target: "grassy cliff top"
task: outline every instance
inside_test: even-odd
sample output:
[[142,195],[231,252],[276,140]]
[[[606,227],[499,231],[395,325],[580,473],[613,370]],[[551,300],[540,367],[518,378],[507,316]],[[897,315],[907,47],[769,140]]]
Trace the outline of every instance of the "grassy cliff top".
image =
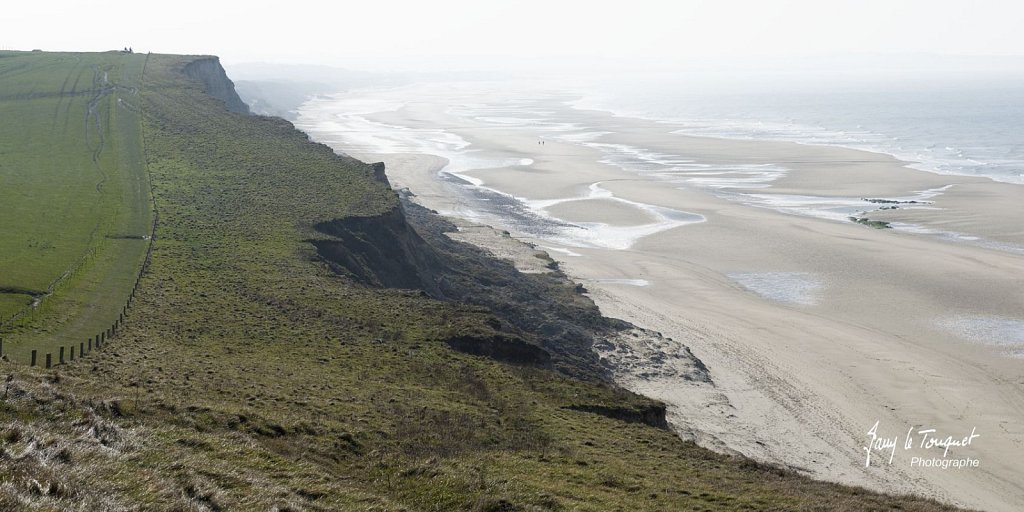
[[[344,249],[379,225],[383,233],[405,233],[396,195],[373,177],[373,168],[311,142],[284,120],[228,112],[224,102],[205,93],[211,86],[184,73],[195,57],[121,54],[79,55],[20,54],[0,59],[20,59],[19,69],[72,67],[94,59],[122,59],[119,69],[144,67],[132,99],[138,131],[137,146],[159,218],[151,260],[121,333],[102,350],[52,371],[0,362],[0,370],[11,376],[0,409],[0,510],[943,510],[937,503],[915,498],[897,498],[813,480],[743,459],[716,454],[680,440],[674,433],[635,419],[659,405],[596,379],[579,380],[541,364],[512,364],[452,350],[451,339],[534,340],[539,334],[510,328],[487,307],[432,299],[420,291],[369,287],[324,259],[314,242]],[[27,113],[37,104],[50,115],[54,104],[17,96],[25,87],[0,70],[0,96]],[[39,150],[8,133],[0,162],[30,158]],[[364,217],[363,230],[342,239],[315,226]],[[365,251],[345,268],[373,267],[396,254]],[[569,293],[573,285],[553,275],[533,284],[551,294]],[[404,249],[428,251],[429,243],[412,233]],[[458,257],[469,260],[483,256],[468,250]],[[583,302],[566,306],[591,312]],[[455,282],[472,281],[471,271]]]

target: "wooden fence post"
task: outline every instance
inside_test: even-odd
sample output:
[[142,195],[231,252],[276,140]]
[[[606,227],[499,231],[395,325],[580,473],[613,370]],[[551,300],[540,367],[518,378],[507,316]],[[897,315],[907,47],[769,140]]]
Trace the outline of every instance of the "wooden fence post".
[[32,350],[31,353],[31,361],[30,366],[36,366],[37,360],[37,350]]
[[70,348],[70,361],[74,361],[75,359],[75,347],[72,345]]
[[79,346],[79,350],[80,358],[85,356],[85,343],[83,342],[81,342]]
[[51,353],[47,353],[46,355],[45,368],[49,369],[52,365],[52,355]]
[[65,348],[66,347],[63,346],[59,347],[59,364],[64,364],[65,362]]

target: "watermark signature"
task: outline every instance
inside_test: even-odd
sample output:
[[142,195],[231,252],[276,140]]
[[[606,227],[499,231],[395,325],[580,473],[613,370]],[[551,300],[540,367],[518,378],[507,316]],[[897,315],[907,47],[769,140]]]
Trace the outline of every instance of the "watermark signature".
[[880,419],[867,431],[867,443],[863,448],[865,455],[865,467],[870,467],[873,456],[883,459],[887,455],[887,464],[893,464],[897,451],[902,447],[903,452],[917,449],[924,450],[942,449],[942,457],[929,457],[913,456],[910,460],[911,467],[925,467],[942,469],[976,467],[980,465],[979,460],[972,457],[950,458],[950,449],[969,447],[981,435],[976,432],[976,427],[972,427],[970,433],[962,436],[947,435],[939,432],[934,428],[921,428],[909,427],[901,443],[900,436],[885,437],[879,433]]

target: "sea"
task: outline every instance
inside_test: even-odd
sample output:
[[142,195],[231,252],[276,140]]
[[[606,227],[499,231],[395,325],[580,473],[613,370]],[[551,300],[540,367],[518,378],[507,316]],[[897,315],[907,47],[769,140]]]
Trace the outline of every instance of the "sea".
[[[449,83],[427,82],[398,87],[356,89],[343,94],[314,99],[299,109],[300,128],[315,131],[322,141],[369,152],[426,150],[459,160],[468,156],[468,143],[442,130],[405,130],[364,120],[364,114],[399,109],[409,101],[446,101],[457,114],[500,125],[531,125],[571,137],[575,128],[583,138],[591,133],[550,118],[551,112],[531,108],[530,95],[562,94],[570,107],[607,111],[618,115],[666,122],[683,134],[738,139],[774,140],[847,147],[892,155],[918,169],[937,173],[987,177],[1000,182],[1024,184],[1024,71],[980,74],[964,72],[881,74],[722,72],[630,73],[569,80],[464,81]],[[477,168],[482,162],[453,162],[453,167]]]
[[726,138],[791,141],[799,143],[840,146],[888,154],[911,163],[911,167],[938,173],[988,177],[997,181],[1024,184],[1024,78],[1016,73],[963,76],[952,71],[938,74],[863,75],[788,73],[686,73],[609,77],[576,85],[583,95],[571,104],[577,107],[609,111],[619,115],[665,121],[679,126],[679,133]]

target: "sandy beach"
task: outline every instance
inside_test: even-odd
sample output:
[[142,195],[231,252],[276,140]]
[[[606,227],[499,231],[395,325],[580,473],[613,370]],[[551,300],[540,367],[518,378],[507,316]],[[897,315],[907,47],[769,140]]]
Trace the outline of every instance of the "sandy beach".
[[[674,133],[672,125],[570,108],[555,100],[536,100],[566,123],[589,127],[594,134],[575,140],[536,126],[502,126],[461,115],[436,102],[409,102],[399,109],[365,116],[374,122],[420,132],[439,129],[458,136],[474,151],[464,162],[443,151],[374,151],[372,146],[332,140],[333,148],[367,161],[384,161],[394,188],[408,188],[422,205],[462,219],[466,239],[510,255],[506,238],[482,235],[472,224],[487,224],[547,251],[572,278],[583,284],[604,313],[664,334],[660,352],[689,349],[709,368],[712,384],[644,373],[642,367],[622,367],[616,376],[625,387],[669,403],[671,423],[680,435],[712,448],[781,464],[820,478],[896,493],[913,493],[976,509],[1014,511],[1024,502],[1024,326],[1024,187],[972,177],[940,175],[911,169],[893,157],[846,148],[694,137]],[[541,221],[557,226],[543,233],[513,214],[488,213],[465,191],[470,188],[512,196]],[[636,148],[678,160],[681,171],[644,170],[616,164],[615,155],[631,154],[623,148]],[[847,220],[848,211],[873,208],[866,198],[890,208],[866,213],[866,218],[893,223],[896,229],[877,229]],[[921,467],[930,460],[977,460],[977,467]],[[926,448],[928,438],[966,439],[966,446]],[[871,429],[878,438],[896,438],[893,446],[872,450]],[[313,124],[297,123],[315,139],[328,139]],[[460,178],[438,172],[457,163]],[[474,171],[471,159],[488,162]]]

